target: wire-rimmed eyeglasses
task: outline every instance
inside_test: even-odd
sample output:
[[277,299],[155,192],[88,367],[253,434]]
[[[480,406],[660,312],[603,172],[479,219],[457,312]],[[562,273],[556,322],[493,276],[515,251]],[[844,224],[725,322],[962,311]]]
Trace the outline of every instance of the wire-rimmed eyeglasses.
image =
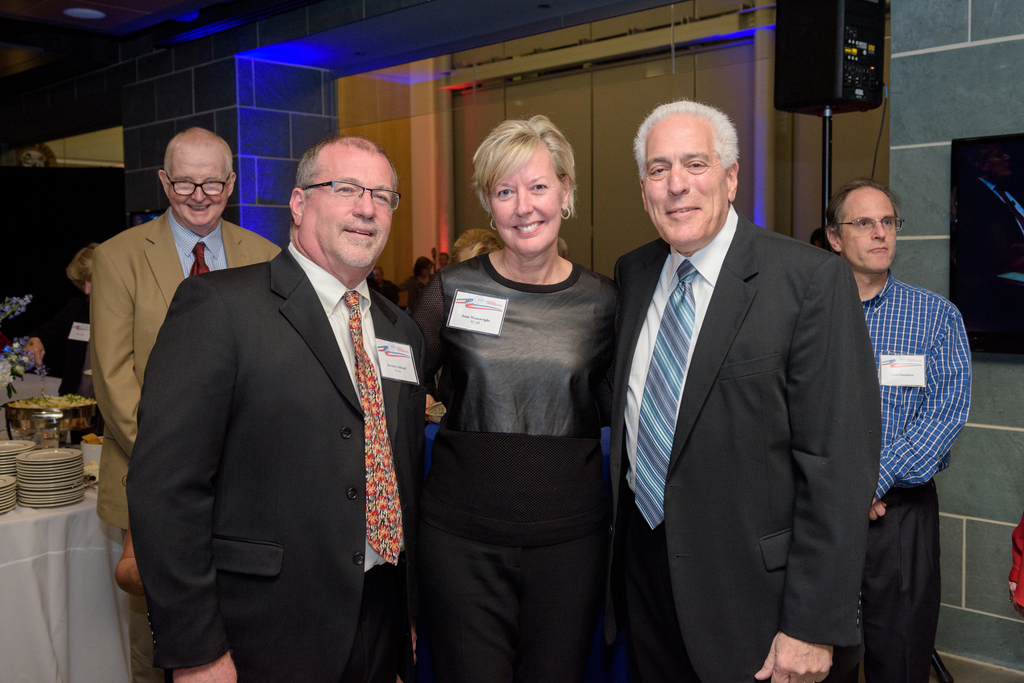
[[871,218],[859,218],[849,222],[841,222],[837,225],[846,225],[851,226],[853,234],[864,235],[871,233],[879,222],[887,232],[897,232],[901,230],[905,219],[900,217],[886,217],[877,221]]
[[389,190],[368,188],[344,181],[329,181],[321,183],[313,184],[303,187],[304,191],[319,187],[330,187],[333,195],[353,203],[359,200],[363,196],[364,192],[369,191],[372,200],[376,205],[393,211],[398,207],[400,199],[400,193]]

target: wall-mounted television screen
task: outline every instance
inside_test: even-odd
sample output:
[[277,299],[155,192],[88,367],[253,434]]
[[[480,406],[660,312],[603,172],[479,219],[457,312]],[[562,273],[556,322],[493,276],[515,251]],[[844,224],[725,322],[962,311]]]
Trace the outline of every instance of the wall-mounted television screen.
[[1024,353],[1024,134],[952,140],[951,160],[950,251],[950,298],[962,313],[973,351]]

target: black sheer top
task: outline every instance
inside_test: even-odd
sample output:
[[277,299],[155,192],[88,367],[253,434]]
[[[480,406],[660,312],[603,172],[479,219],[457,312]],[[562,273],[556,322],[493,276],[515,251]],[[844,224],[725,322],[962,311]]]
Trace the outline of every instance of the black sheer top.
[[[614,354],[615,289],[611,280],[576,265],[567,279],[554,285],[527,285],[502,278],[484,255],[437,272],[421,294],[413,315],[427,339],[427,377],[443,369],[436,396],[449,409],[434,440],[431,469],[425,482],[421,508],[422,520],[447,531],[486,542],[513,545],[539,545],[567,541],[590,533],[606,524],[607,500],[599,438],[602,418],[598,397]],[[508,300],[499,336],[448,327],[448,319],[457,291]]]

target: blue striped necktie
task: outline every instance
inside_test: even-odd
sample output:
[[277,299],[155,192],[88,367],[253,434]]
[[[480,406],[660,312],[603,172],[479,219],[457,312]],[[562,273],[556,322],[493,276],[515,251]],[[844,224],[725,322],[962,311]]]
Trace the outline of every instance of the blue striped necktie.
[[647,378],[640,411],[635,476],[636,504],[652,529],[664,520],[664,491],[688,354],[695,317],[695,306],[691,282],[698,273],[688,260],[684,260],[677,269],[678,285],[671,295],[663,313]]

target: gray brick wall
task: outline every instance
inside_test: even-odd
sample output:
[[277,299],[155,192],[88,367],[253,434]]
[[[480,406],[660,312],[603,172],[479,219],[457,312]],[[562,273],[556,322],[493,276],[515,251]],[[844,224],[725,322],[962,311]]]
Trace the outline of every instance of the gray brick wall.
[[[1016,0],[896,0],[892,1],[891,120],[891,185],[903,200],[908,229],[900,235],[893,270],[897,278],[948,295],[949,276],[950,141],[955,138],[1024,132],[1024,81],[1015,77],[1024,58],[1024,19]],[[1007,602],[1007,578],[1011,563],[1010,534],[1024,506],[1024,356],[975,353],[973,357],[973,396],[970,420],[953,449],[951,467],[936,477],[940,496],[942,602],[936,649],[1024,671],[1024,624]]]

